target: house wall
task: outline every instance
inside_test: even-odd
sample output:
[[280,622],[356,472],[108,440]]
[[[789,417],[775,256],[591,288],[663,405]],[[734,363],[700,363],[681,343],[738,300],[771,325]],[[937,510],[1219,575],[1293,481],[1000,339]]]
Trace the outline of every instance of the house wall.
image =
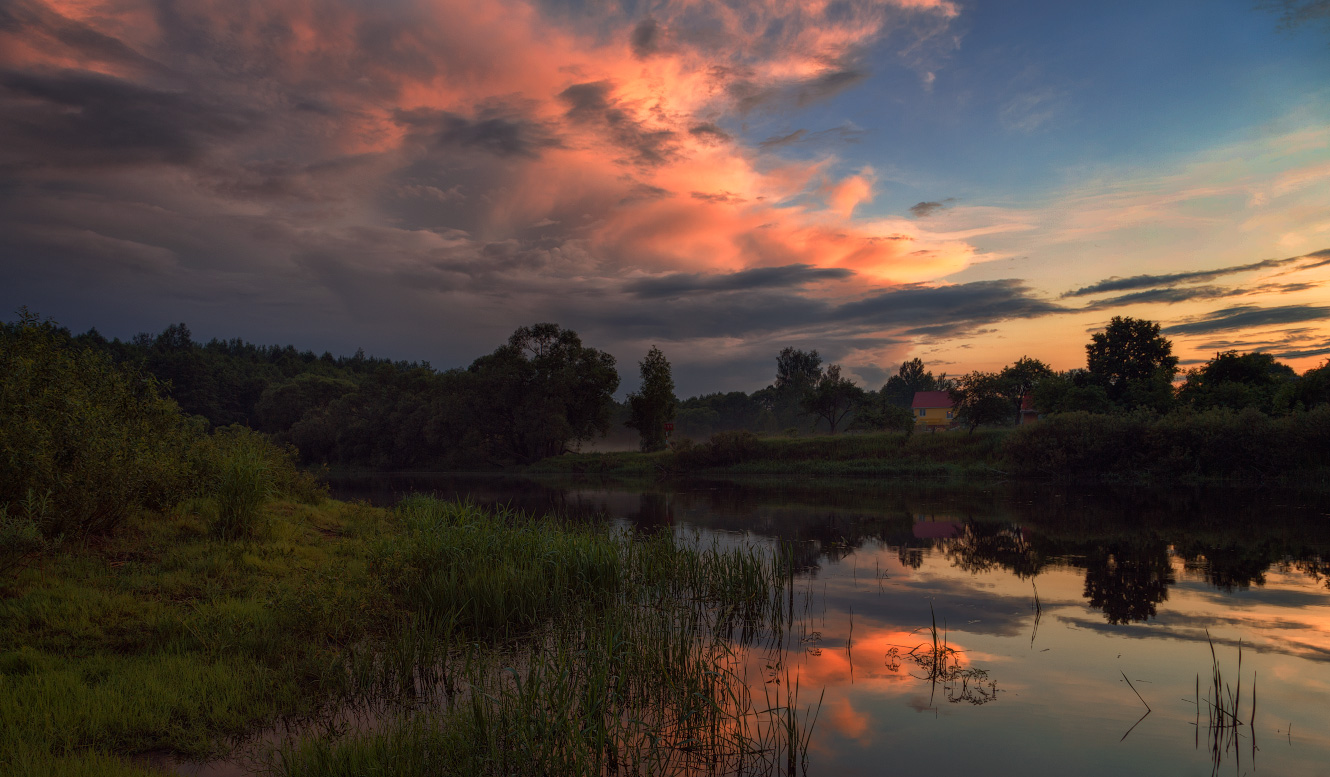
[[917,408],[912,411],[915,415],[916,426],[949,426],[954,422],[952,408]]

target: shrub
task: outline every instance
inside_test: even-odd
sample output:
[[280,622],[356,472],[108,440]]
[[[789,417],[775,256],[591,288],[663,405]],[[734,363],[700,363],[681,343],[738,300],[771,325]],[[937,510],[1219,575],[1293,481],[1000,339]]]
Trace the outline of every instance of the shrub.
[[[189,442],[201,432],[181,415],[175,403],[160,396],[155,379],[127,366],[114,364],[106,356],[73,343],[65,331],[23,310],[17,322],[0,325],[0,505],[11,518],[21,513],[43,538],[72,537],[108,531],[138,508],[169,509],[187,494],[191,473],[186,462]],[[34,499],[43,501],[43,510],[31,510]]]
[[198,496],[215,500],[217,513],[213,529],[216,534],[229,539],[250,537],[255,533],[263,504],[271,497],[282,495],[313,503],[326,496],[326,487],[313,475],[296,467],[296,449],[276,445],[265,436],[244,426],[234,425],[216,430],[211,436],[198,440],[193,455],[193,468],[200,473]]

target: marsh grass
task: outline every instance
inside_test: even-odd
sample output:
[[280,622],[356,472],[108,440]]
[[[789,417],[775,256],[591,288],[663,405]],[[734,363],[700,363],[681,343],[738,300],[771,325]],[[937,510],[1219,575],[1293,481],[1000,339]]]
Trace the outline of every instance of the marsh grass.
[[607,524],[591,525],[426,499],[408,499],[395,511],[335,502],[268,501],[258,508],[264,530],[231,540],[214,530],[216,500],[202,495],[170,514],[140,513],[103,541],[73,545],[16,569],[0,606],[0,774],[142,774],[137,754],[156,753],[178,761],[237,756],[279,774],[444,774],[771,773],[803,766],[817,706],[798,699],[799,679],[788,676],[764,698],[751,668],[758,662],[784,666],[784,646],[797,631],[792,605],[793,557],[763,546],[724,549],[667,533],[641,535]]
[[1242,641],[1238,641],[1236,688],[1230,678],[1226,680],[1212,639],[1207,629],[1207,638],[1212,660],[1208,681],[1205,690],[1205,699],[1201,697],[1201,674],[1196,676],[1196,694],[1194,701],[1196,708],[1196,747],[1201,743],[1200,714],[1203,707],[1206,712],[1206,742],[1212,758],[1213,773],[1217,773],[1223,758],[1230,754],[1241,760],[1241,739],[1245,736],[1249,738],[1250,754],[1253,760],[1258,749],[1255,734],[1255,720],[1257,708],[1256,687],[1256,673],[1253,672],[1248,692],[1249,704],[1245,716],[1242,711],[1243,692],[1242,657]]
[[290,742],[274,755],[273,770],[284,777],[366,774],[555,774],[566,775],[796,772],[804,763],[816,711],[798,703],[798,679],[786,679],[784,696],[754,699],[747,674],[754,650],[779,666],[793,612],[786,607],[792,577],[786,555],[754,547],[723,550],[684,541],[667,532],[645,536],[610,527],[573,526],[551,519],[415,497],[398,508],[406,533],[379,546],[377,565],[395,599],[404,626],[379,650],[369,646],[348,660],[354,701],[387,723],[339,739],[317,736]]
[[940,686],[949,703],[963,702],[978,706],[997,700],[998,689],[986,670],[971,666],[966,666],[959,651],[949,644],[945,621],[939,630],[936,615],[930,603],[931,624],[927,627],[916,631],[926,631],[929,640],[903,650],[904,646],[893,646],[887,653],[887,668],[891,671],[898,671],[906,661],[920,674],[911,673],[914,678],[930,682],[930,706]]

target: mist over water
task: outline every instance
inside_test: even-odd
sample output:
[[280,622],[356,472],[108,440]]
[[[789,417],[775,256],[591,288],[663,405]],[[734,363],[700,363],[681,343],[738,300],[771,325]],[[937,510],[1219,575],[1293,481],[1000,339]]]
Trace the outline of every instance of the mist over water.
[[[798,623],[774,659],[799,683],[800,704],[815,721],[808,773],[848,775],[919,769],[967,770],[987,774],[1330,774],[1330,503],[1324,493],[1214,489],[1085,491],[1044,485],[946,486],[775,479],[648,484],[425,475],[337,478],[333,495],[385,504],[411,490],[620,523],[648,531],[666,530],[720,544],[788,542],[799,570],[790,603]],[[773,683],[770,667],[753,666],[752,684]]]

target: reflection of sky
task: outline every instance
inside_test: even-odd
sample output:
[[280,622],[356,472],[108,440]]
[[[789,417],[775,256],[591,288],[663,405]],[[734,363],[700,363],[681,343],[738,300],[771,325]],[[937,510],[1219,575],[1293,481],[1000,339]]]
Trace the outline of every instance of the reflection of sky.
[[[1237,639],[1243,640],[1243,693],[1249,697],[1253,671],[1257,679],[1257,767],[1270,774],[1330,774],[1330,739],[1325,734],[1325,701],[1330,698],[1330,673],[1323,662],[1330,644],[1330,596],[1304,575],[1271,573],[1255,596],[1222,595],[1192,586],[1176,586],[1150,623],[1111,627],[1082,600],[1083,572],[1064,566],[1035,579],[1043,611],[1035,634],[1032,585],[1000,570],[978,574],[959,571],[936,552],[926,552],[919,570],[901,566],[893,549],[873,542],[845,559],[826,565],[811,586],[813,623],[822,633],[821,655],[804,654],[800,668],[806,688],[828,687],[815,748],[814,773],[879,774],[887,763],[895,770],[918,768],[1030,774],[1201,774],[1210,769],[1209,751],[1194,748],[1194,689],[1197,675],[1207,678],[1212,666],[1204,629],[1213,634],[1225,678],[1236,682]],[[998,701],[980,707],[946,702],[941,690],[930,704],[929,683],[886,668],[885,655],[892,645],[911,646],[927,639],[931,603],[950,641],[974,666],[986,669],[1000,691]],[[1154,710],[1124,741],[1118,741],[1145,710],[1118,673],[1125,672]],[[852,607],[854,639],[846,652]],[[1250,758],[1249,741],[1243,738],[1243,763]],[[886,572],[885,581],[873,578],[875,568]],[[1293,743],[1283,739],[1292,722]]]
[[[810,753],[810,774],[853,775],[915,770],[1032,775],[1210,774],[1203,712],[1200,750],[1195,747],[1195,685],[1212,671],[1207,628],[1228,681],[1237,682],[1237,641],[1243,641],[1242,696],[1249,700],[1253,675],[1258,695],[1256,775],[1330,775],[1330,737],[1325,733],[1330,687],[1330,592],[1321,581],[1282,562],[1261,571],[1263,582],[1226,592],[1207,580],[1207,564],[1160,551],[1173,580],[1148,621],[1114,625],[1086,600],[1087,556],[1051,556],[1034,578],[1019,578],[995,563],[974,573],[959,567],[963,520],[995,514],[1001,505],[977,499],[962,517],[940,509],[874,510],[851,505],[843,489],[829,489],[820,507],[781,502],[766,491],[760,503],[752,489],[638,493],[619,487],[524,491],[498,481],[456,489],[482,502],[501,501],[539,513],[556,506],[574,513],[606,514],[641,528],[672,526],[680,534],[723,546],[796,537],[818,551],[796,587],[795,612],[806,612],[802,645],[793,638],[787,668],[799,680],[801,709],[825,692]],[[895,646],[902,652],[926,640],[933,613],[967,666],[986,670],[999,691],[997,701],[981,706],[948,702],[905,661],[897,672],[888,668],[887,653]],[[1058,544],[1031,528],[1003,534],[1016,545]],[[1250,773],[1250,741],[1244,733],[1241,765],[1228,753],[1223,768]],[[1154,711],[1121,740],[1145,709],[1121,677],[1124,671]],[[758,650],[750,652],[750,677],[762,677],[768,657]],[[911,543],[919,567],[903,565],[899,543]],[[1093,542],[1075,538],[1079,550],[1058,553],[1091,553]],[[1036,588],[1042,609],[1036,631],[1033,601]],[[936,503],[963,496],[933,494]]]

